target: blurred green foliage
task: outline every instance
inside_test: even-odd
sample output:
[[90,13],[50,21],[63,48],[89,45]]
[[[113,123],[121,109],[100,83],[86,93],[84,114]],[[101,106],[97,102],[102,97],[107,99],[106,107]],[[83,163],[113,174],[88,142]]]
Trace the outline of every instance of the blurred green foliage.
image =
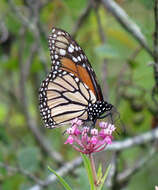
[[[39,115],[38,106],[38,89],[42,80],[45,78],[50,68],[50,61],[47,38],[53,26],[59,27],[71,33],[80,15],[84,10],[87,5],[88,1],[84,0],[79,0],[75,1],[69,0],[51,1],[42,8],[37,10],[38,15],[35,19],[36,11],[30,12],[34,7],[29,5],[27,0],[14,0],[12,5],[17,8],[24,18],[28,19],[29,23],[35,22],[33,25],[38,34],[28,27],[24,25],[24,21],[20,19],[18,13],[13,10],[9,0],[1,0],[0,5],[0,23],[3,23],[8,33],[8,38],[0,43],[0,75],[1,77],[0,90],[0,161],[13,167],[19,167],[23,170],[27,171],[34,175],[40,179],[45,179],[50,172],[47,169],[47,165],[54,169],[58,169],[59,165],[46,154],[42,149],[40,144],[31,131],[28,125],[23,106],[24,102],[20,97],[22,93],[20,88],[21,76],[21,67],[26,68],[31,54],[31,49],[34,43],[39,47],[35,52],[29,67],[25,83],[25,92],[27,99],[28,110],[39,129],[43,135],[48,141],[50,146],[61,154],[65,161],[69,161],[79,155],[68,146],[64,145],[65,137],[62,133],[65,129],[59,129],[49,130],[44,128]],[[150,65],[152,58],[140,46],[133,38],[130,34],[126,32],[114,18],[102,6],[98,9],[104,34],[106,38],[106,43],[101,42],[98,30],[98,23],[96,17],[96,12],[92,9],[88,17],[84,19],[84,23],[77,31],[76,40],[84,50],[90,61],[97,75],[103,90],[106,82],[109,88],[108,92],[110,102],[116,106],[126,127],[128,136],[133,136],[151,129],[152,121],[154,117],[150,110],[157,109],[151,99],[151,92],[154,84],[153,69]],[[120,1],[120,5],[138,25],[147,39],[150,48],[152,47],[153,41],[154,22],[153,11],[153,0],[126,0]],[[125,189],[130,190],[137,189],[142,190],[146,189],[153,190],[157,182],[157,164],[158,162],[157,157],[152,159],[150,163],[132,177]],[[22,190],[29,189],[35,182],[19,172],[9,172],[0,166],[0,189],[7,190],[13,189]],[[146,153],[146,149],[140,148],[132,148],[123,152],[118,159],[119,161],[119,170],[134,166],[137,159],[143,157]],[[74,189],[88,189],[87,177],[83,168],[78,168],[74,173],[66,176],[66,180],[71,184]],[[104,81],[103,59],[107,59],[107,81]],[[58,190],[63,189],[57,182],[44,189],[54,189]],[[3,36],[1,25],[0,27],[0,36]],[[38,2],[46,3],[42,0]]]

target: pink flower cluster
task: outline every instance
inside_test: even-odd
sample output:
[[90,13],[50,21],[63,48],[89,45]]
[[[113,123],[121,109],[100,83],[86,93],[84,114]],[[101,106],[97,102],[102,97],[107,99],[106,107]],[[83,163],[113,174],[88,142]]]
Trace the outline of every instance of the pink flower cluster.
[[103,150],[106,146],[107,144],[111,144],[112,142],[113,137],[112,136],[113,131],[115,131],[115,126],[109,123],[105,122],[100,122],[99,125],[99,129],[87,127],[81,127],[82,123],[82,121],[76,118],[72,122],[72,126],[66,130],[66,134],[68,134],[69,135],[65,143],[66,144],[70,144],[76,150],[85,154],[89,154]]

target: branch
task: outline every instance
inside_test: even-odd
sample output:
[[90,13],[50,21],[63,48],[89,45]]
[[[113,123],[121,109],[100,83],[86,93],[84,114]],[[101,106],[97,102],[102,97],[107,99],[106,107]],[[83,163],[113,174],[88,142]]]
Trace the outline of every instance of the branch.
[[33,60],[37,52],[38,48],[37,44],[36,43],[35,41],[31,46],[30,49],[29,55],[28,59],[27,59],[25,64],[23,66],[23,76],[24,84],[26,82],[29,74],[31,65],[33,62]]
[[140,30],[140,28],[134,23],[123,9],[113,0],[102,0],[104,7],[108,9],[116,19],[124,28],[126,30],[136,39],[139,43],[152,57],[154,56],[152,51],[148,46],[145,37]]
[[35,31],[35,26],[33,22],[29,22],[31,21],[21,13],[19,8],[16,6],[15,7],[15,2],[14,4],[13,0],[7,0],[8,4],[11,9],[14,14],[15,12],[16,17],[20,20],[23,25],[24,26],[28,28],[32,31]]
[[107,146],[105,149],[105,151],[107,150],[111,150],[115,151],[122,150],[135,146],[140,145],[147,143],[148,143],[157,139],[158,139],[158,128],[156,128],[150,131],[134,137],[128,138],[122,141],[113,142],[112,144]]
[[9,35],[8,29],[7,28],[5,24],[1,19],[0,22],[0,44],[4,42],[8,39]]

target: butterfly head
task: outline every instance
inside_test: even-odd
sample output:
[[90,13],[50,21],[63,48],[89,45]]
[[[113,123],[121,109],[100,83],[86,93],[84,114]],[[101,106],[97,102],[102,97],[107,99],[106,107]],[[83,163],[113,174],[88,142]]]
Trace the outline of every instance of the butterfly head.
[[98,101],[92,104],[91,102],[88,106],[88,117],[90,118],[87,118],[91,121],[96,121],[98,119],[102,119],[100,118],[106,117],[106,115],[102,117],[103,114],[110,111],[113,107],[113,105],[108,103],[109,102],[102,101]]

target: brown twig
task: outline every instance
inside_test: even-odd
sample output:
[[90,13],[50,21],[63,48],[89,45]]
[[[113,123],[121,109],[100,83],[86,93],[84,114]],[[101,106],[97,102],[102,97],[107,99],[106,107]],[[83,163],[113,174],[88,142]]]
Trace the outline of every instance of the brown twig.
[[140,145],[148,143],[157,139],[158,139],[158,128],[155,129],[150,131],[149,131],[140,135],[134,137],[128,138],[122,141],[118,141],[114,142],[110,145],[107,146],[109,147],[106,147],[105,151],[108,150],[112,150],[114,151],[119,150],[123,150],[131,147]]

